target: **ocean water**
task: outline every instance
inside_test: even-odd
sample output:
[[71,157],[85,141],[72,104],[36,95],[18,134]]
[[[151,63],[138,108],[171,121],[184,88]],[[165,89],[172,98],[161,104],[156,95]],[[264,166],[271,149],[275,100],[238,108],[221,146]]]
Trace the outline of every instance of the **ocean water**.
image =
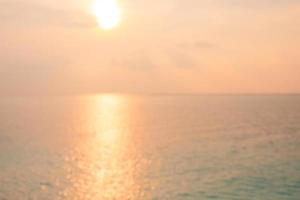
[[147,96],[105,95],[93,96],[57,97],[0,97],[0,199],[15,200],[51,199],[133,200],[196,200],[218,199],[223,200],[300,200],[300,96],[254,96],[222,95],[209,96],[151,95]]

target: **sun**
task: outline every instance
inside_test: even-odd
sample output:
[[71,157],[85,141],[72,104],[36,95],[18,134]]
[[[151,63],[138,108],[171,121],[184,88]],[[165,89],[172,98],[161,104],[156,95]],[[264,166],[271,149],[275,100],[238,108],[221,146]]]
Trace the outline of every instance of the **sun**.
[[119,24],[121,20],[121,11],[119,6],[117,0],[95,0],[95,2],[92,7],[92,11],[93,13],[97,18],[98,23],[101,28],[105,30],[108,30],[113,28]]

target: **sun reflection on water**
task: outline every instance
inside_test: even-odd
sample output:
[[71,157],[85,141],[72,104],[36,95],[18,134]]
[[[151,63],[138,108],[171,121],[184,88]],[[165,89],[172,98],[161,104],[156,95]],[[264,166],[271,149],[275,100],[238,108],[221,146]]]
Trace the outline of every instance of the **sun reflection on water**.
[[83,112],[88,120],[84,129],[88,133],[81,138],[76,145],[76,149],[71,157],[73,157],[72,164],[78,166],[74,171],[74,166],[71,166],[70,177],[72,184],[64,193],[65,196],[81,199],[142,199],[144,194],[141,189],[140,176],[145,166],[141,161],[137,148],[132,139],[132,134],[128,129],[130,104],[124,96],[110,95],[93,96]]
[[96,136],[103,146],[107,147],[112,150],[118,147],[117,143],[122,139],[122,134],[125,132],[122,129],[122,123],[126,123],[126,113],[124,113],[124,104],[126,103],[124,97],[113,95],[105,95],[97,98],[95,103],[96,119],[100,118],[100,120],[96,122],[95,127]]

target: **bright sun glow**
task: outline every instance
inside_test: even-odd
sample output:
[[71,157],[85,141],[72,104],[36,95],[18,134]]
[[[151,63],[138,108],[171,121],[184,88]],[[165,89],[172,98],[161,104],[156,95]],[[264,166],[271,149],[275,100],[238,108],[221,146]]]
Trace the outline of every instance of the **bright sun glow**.
[[120,22],[121,14],[121,12],[117,2],[117,0],[96,0],[92,8],[93,13],[94,13],[97,18],[100,27],[106,30],[112,29],[114,27]]

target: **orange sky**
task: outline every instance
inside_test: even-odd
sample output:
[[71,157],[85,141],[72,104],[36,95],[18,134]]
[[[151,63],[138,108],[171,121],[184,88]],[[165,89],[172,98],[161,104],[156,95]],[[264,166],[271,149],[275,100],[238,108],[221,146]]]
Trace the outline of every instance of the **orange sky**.
[[90,6],[94,1],[72,0],[0,0],[0,95],[47,94],[72,94],[104,92],[179,93],[287,93],[300,92],[300,2],[296,0],[185,0],[118,0],[123,14],[122,21],[117,28],[107,31],[101,30],[97,24],[97,20],[90,11]]

